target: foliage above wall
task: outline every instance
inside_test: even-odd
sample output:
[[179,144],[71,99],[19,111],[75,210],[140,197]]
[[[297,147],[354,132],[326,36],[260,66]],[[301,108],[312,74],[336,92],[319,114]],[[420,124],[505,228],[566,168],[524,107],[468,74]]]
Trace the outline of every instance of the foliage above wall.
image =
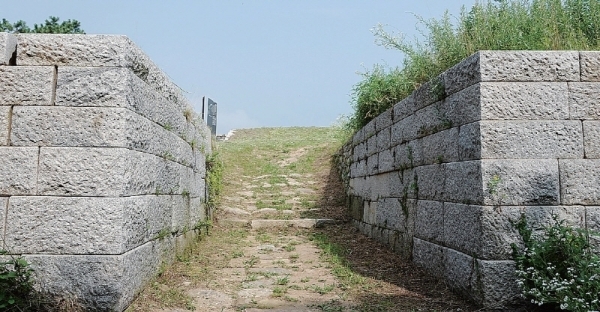
[[402,67],[388,68],[378,65],[362,74],[363,80],[354,86],[352,93],[352,104],[354,108],[354,115],[350,118],[349,127],[355,131],[361,128],[376,116],[409,95],[421,85],[435,77],[473,53],[480,50],[600,50],[600,0],[496,0],[477,3],[468,11],[463,7],[456,26],[451,21],[451,16],[447,13],[440,19],[420,20],[426,31],[421,32],[426,36],[422,41],[408,42],[403,35],[390,33],[380,24],[373,29],[378,44],[386,48],[397,49],[404,53],[405,57]]
[[3,18],[0,24],[0,32],[21,33],[44,33],[67,34],[85,34],[84,30],[80,28],[81,26],[80,22],[76,20],[66,20],[59,24],[59,17],[50,16],[49,19],[45,20],[44,24],[34,24],[33,30],[28,26],[25,21],[21,20],[14,23],[11,23],[7,20]]

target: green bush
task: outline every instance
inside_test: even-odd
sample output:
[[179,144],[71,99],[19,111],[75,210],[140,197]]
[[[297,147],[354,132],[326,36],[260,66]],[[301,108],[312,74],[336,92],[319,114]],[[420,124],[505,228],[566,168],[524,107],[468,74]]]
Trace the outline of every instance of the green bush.
[[208,156],[206,162],[206,178],[208,190],[208,205],[211,210],[215,208],[218,202],[221,193],[223,188],[223,163],[218,152],[213,149],[213,153]]
[[517,282],[522,290],[522,295],[535,304],[549,308],[553,306],[558,307],[562,310],[577,311],[600,311],[600,259],[589,243],[590,231],[564,226],[564,220],[558,221],[554,215],[554,224],[546,228],[542,237],[536,238],[532,236],[532,231],[527,225],[527,220],[523,216],[515,225],[523,240],[524,248],[520,249],[512,243],[514,261],[516,262],[516,270]]
[[0,249],[0,256],[5,256],[6,259],[0,261],[0,311],[21,311],[28,302],[33,289],[32,273],[33,271],[26,260],[21,257],[8,256],[6,251]]
[[409,95],[421,85],[437,76],[463,59],[479,50],[596,50],[600,48],[600,0],[499,0],[477,3],[468,11],[463,8],[456,26],[451,21],[451,17],[447,12],[441,19],[419,20],[425,26],[424,37],[422,41],[407,42],[404,36],[386,32],[383,26],[379,25],[373,31],[379,45],[388,48],[400,50],[405,56],[402,66],[388,69],[378,64],[372,70],[362,73],[363,80],[354,86],[352,93],[352,104],[355,112],[350,121],[350,125],[356,132],[376,116]]

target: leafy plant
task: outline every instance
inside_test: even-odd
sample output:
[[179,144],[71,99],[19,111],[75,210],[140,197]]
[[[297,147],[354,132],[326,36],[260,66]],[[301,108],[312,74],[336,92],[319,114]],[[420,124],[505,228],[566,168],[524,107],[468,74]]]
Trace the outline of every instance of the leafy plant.
[[355,131],[361,128],[378,115],[409,95],[420,86],[433,79],[431,91],[433,99],[440,100],[445,96],[444,87],[436,77],[474,52],[482,50],[598,50],[600,46],[600,0],[498,0],[477,2],[468,12],[464,7],[455,26],[451,21],[451,16],[446,12],[442,18],[427,20],[417,17],[426,30],[419,30],[424,36],[424,40],[407,41],[404,35],[387,32],[384,26],[378,25],[373,30],[377,44],[386,48],[397,49],[405,55],[402,66],[387,68],[378,64],[361,74],[363,79],[352,88],[352,103],[354,113],[350,120],[349,126]]
[[208,198],[207,203],[210,209],[215,208],[218,202],[221,193],[223,188],[223,163],[218,152],[214,152],[209,155],[206,160],[206,178],[208,190]]
[[527,225],[526,219],[523,215],[515,225],[523,240],[524,248],[520,249],[516,244],[512,244],[513,252],[513,257],[516,263],[516,270],[517,282],[522,290],[522,295],[533,303],[542,306],[558,306],[561,310],[578,311],[600,311],[600,259],[589,243],[589,236],[593,234],[584,229],[578,229],[564,225],[564,220],[558,220],[557,216],[553,216],[553,224],[545,228],[542,237],[534,237],[532,229]]
[[0,255],[8,258],[4,260],[0,260],[0,310],[5,311],[9,311],[13,310],[18,311],[25,305],[26,305],[33,290],[32,270],[29,264],[24,258],[15,256],[7,256],[8,252],[0,249]]

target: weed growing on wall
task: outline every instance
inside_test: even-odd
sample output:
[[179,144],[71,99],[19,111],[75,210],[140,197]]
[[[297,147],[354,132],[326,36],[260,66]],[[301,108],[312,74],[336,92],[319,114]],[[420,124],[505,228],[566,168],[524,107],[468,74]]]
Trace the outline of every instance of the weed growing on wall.
[[512,243],[514,261],[516,262],[516,270],[517,282],[522,290],[522,295],[533,303],[542,306],[550,307],[555,306],[562,310],[575,311],[600,311],[600,258],[590,246],[589,241],[590,232],[585,230],[573,228],[565,225],[563,220],[559,221],[557,216],[553,216],[554,221],[552,225],[546,228],[542,236],[538,238],[534,237],[532,230],[527,224],[526,220],[523,215],[515,225],[523,240],[524,248],[520,249]]
[[[361,74],[363,79],[355,85],[352,91],[352,103],[354,112],[349,124],[355,131],[361,128],[378,115],[410,94],[416,89],[475,52],[482,50],[598,50],[600,46],[600,0],[498,0],[476,3],[468,12],[464,7],[455,25],[451,21],[451,17],[447,12],[441,19],[419,20],[424,27],[424,40],[408,42],[404,36],[387,32],[382,24],[372,29],[378,44],[384,47],[399,50],[406,56],[401,67],[389,68],[377,65]],[[444,94],[434,86],[432,90],[434,97]]]
[[0,311],[21,311],[27,303],[33,290],[33,284],[32,275],[33,271],[27,261],[21,257],[6,255],[9,253],[0,249],[0,257],[7,257],[0,259]]
[[213,150],[213,153],[208,156],[206,160],[206,178],[208,190],[208,199],[207,203],[211,211],[217,206],[218,200],[223,188],[223,163],[218,152]]

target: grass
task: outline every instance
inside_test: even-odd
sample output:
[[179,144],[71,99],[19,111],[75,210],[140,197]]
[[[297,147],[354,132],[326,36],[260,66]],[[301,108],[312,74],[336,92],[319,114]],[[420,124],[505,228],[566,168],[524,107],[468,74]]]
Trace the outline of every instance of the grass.
[[[401,34],[388,33],[383,26],[379,25],[373,29],[378,44],[386,48],[397,49],[405,55],[402,66],[389,68],[379,65],[361,74],[363,79],[353,87],[352,94],[353,115],[350,119],[347,126],[354,131],[359,130],[375,117],[409,95],[416,89],[475,52],[482,50],[598,50],[600,46],[600,1],[594,0],[499,0],[477,2],[469,11],[463,7],[456,23],[452,23],[453,17],[446,12],[441,18],[428,20],[419,19],[425,30],[419,29],[425,39],[410,42]],[[443,97],[443,90],[435,90]]]

